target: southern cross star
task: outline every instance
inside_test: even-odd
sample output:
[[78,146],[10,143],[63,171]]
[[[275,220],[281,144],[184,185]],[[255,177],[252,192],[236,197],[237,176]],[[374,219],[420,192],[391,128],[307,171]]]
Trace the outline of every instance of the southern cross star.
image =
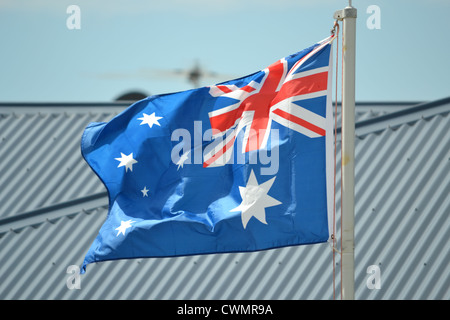
[[145,185],[144,188],[145,189],[139,190],[142,192],[143,196],[144,197],[148,197],[148,191],[149,191],[146,187]]
[[178,165],[177,171],[181,168],[179,167],[183,168],[184,164],[189,158],[188,156],[189,156],[190,151],[188,151],[182,155],[179,160],[176,164],[177,165]]
[[154,111],[151,115],[150,115],[143,113],[143,117],[137,119],[142,121],[139,125],[148,124],[150,128],[152,128],[154,124],[161,126],[159,122],[157,121],[160,119],[162,119],[162,117],[157,116],[156,116]]
[[124,166],[126,167],[126,172],[127,172],[129,168],[131,172],[133,168],[132,165],[138,162],[134,159],[133,158],[133,153],[126,155],[122,153],[120,158],[116,158],[114,159],[120,161],[120,163],[118,166],[118,168]]
[[252,170],[249,178],[246,187],[239,186],[239,189],[242,200],[241,204],[237,207],[229,211],[232,212],[236,212],[241,211],[241,217],[244,228],[245,229],[249,220],[254,217],[264,224],[267,224],[265,212],[265,208],[275,206],[282,203],[267,194],[271,187],[275,179],[275,177],[259,185],[253,170]]
[[126,230],[131,227],[131,223],[137,222],[135,221],[129,220],[127,221],[121,221],[121,225],[117,228],[114,230],[118,230],[116,237],[121,233],[124,235]]

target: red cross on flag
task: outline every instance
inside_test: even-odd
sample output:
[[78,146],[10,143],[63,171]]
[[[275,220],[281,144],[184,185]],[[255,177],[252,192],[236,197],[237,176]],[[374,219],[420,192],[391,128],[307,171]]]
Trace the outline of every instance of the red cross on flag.
[[238,134],[241,130],[245,130],[242,146],[242,153],[261,149],[266,145],[270,132],[272,120],[280,124],[308,137],[312,138],[325,136],[325,121],[324,117],[299,105],[298,101],[315,98],[327,95],[328,86],[328,80],[330,65],[313,67],[311,61],[332,39],[328,38],[289,67],[287,58],[281,59],[260,72],[261,81],[253,80],[241,87],[234,85],[218,85],[210,87],[209,94],[214,97],[224,97],[234,99],[235,103],[210,112],[209,116],[215,139],[220,137],[221,141],[204,156],[204,167],[220,166],[225,164],[232,155],[233,147]]

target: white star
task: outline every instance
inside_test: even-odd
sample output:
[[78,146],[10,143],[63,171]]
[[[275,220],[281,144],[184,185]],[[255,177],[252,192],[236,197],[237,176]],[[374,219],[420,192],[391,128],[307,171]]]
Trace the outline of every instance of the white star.
[[256,179],[253,169],[245,187],[238,186],[242,200],[241,204],[237,207],[229,211],[234,212],[242,211],[241,218],[245,230],[248,221],[253,217],[266,224],[265,208],[281,204],[281,202],[273,198],[267,194],[271,187],[275,179],[275,177],[259,185]]
[[118,167],[126,166],[126,172],[127,172],[129,168],[131,172],[132,170],[132,165],[138,162],[134,159],[133,158],[133,153],[132,153],[127,156],[125,154],[121,153],[121,157],[120,158],[116,158],[114,159],[120,161],[120,165],[119,163]]
[[181,168],[183,168],[184,164],[188,159],[188,156],[190,152],[190,150],[188,151],[181,156],[179,160],[176,164],[178,165],[177,172],[179,169],[181,165]]
[[144,189],[140,190],[143,194],[143,197],[148,197],[148,191],[150,190],[146,189],[146,186],[144,186]]
[[151,129],[154,124],[160,126],[160,124],[158,121],[158,120],[163,118],[158,116],[157,115],[156,117],[155,112],[150,115],[143,113],[143,117],[137,119],[142,121],[139,125],[148,124]]
[[114,230],[118,230],[116,237],[121,233],[124,235],[125,235],[126,228],[127,229],[131,227],[131,223],[133,223],[136,221],[129,220],[127,221],[121,221],[121,225],[117,228]]

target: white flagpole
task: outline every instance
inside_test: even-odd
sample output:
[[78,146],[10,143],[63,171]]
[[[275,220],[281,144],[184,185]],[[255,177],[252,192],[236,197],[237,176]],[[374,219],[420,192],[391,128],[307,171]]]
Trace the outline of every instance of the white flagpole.
[[342,255],[341,268],[342,284],[342,299],[347,300],[354,300],[354,148],[355,126],[355,58],[356,24],[357,10],[351,4],[351,0],[349,0],[349,6],[334,13],[334,18],[343,21],[343,53],[342,104],[342,128],[341,132],[342,142],[341,158],[342,164],[342,187],[341,194],[342,210],[341,214],[342,230],[342,245],[341,249]]

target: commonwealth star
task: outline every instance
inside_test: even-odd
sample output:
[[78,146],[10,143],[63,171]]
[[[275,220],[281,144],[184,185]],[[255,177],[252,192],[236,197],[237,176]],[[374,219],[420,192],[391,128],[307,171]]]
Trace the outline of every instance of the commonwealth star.
[[252,170],[249,178],[246,187],[239,186],[239,189],[242,200],[241,204],[237,207],[229,211],[232,212],[237,212],[241,211],[241,217],[244,229],[245,229],[249,220],[254,217],[264,224],[267,224],[266,219],[265,208],[275,206],[281,204],[281,202],[268,195],[268,193],[275,179],[275,177],[259,185],[253,170]]

